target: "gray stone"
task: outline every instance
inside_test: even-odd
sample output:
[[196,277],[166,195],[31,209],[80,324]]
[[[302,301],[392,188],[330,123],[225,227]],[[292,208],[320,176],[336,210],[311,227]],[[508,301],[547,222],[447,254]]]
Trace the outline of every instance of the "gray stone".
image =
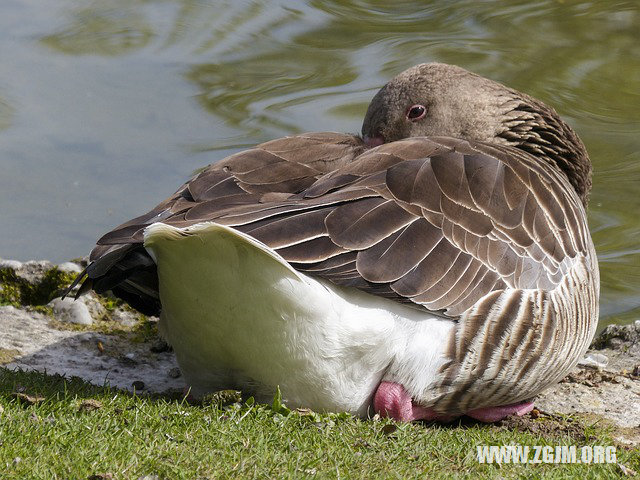
[[60,298],[56,298],[48,304],[51,308],[52,307],[55,318],[60,321],[84,325],[91,325],[93,322],[93,318],[86,304],[82,301],[76,301],[71,298],[67,297],[64,299]]
[[137,324],[139,320],[139,316],[136,312],[132,311],[122,308],[117,308],[111,313],[110,318],[114,321],[126,327],[131,327]]
[[31,284],[37,284],[41,282],[45,273],[55,267],[55,265],[48,261],[43,260],[41,261],[29,261],[22,264],[21,267],[15,270],[16,275]]
[[82,268],[81,266],[73,262],[65,262],[58,265],[57,266],[58,269],[63,272],[73,274],[77,274],[81,273],[83,269]]
[[600,349],[616,347],[620,346],[620,341],[626,344],[640,344],[640,321],[636,320],[633,324],[627,325],[619,325],[615,324],[609,325],[596,337],[592,343],[591,348]]
[[[622,443],[640,444],[640,381],[636,370],[640,363],[640,340],[637,327],[640,321],[629,325],[610,325],[593,340],[592,347],[598,351],[590,350],[585,356],[586,361],[580,364],[559,384],[549,388],[535,399],[535,406],[549,413],[572,414],[581,413],[599,416],[614,422],[619,427],[623,427],[615,436]],[[592,364],[599,364],[595,370]],[[606,357],[606,365],[602,366]]]
[[[51,325],[51,317],[39,312],[7,305],[0,308],[0,350],[17,350],[21,352],[9,363],[0,368],[45,371],[49,374],[63,374],[70,377],[76,376],[99,386],[106,385],[129,390],[133,379],[141,379],[145,384],[145,392],[162,392],[182,389],[185,381],[181,378],[175,379],[168,376],[165,372],[178,367],[173,352],[155,353],[150,352],[151,341],[134,341],[123,335],[86,331],[62,330]],[[137,361],[128,366],[119,361],[120,355],[133,353]]]
[[[100,301],[98,295],[92,291],[80,297],[74,301],[84,303],[87,307],[91,316],[95,322],[104,317],[106,310]],[[73,298],[73,296],[70,297]]]
[[604,354],[593,352],[587,352],[583,358],[578,363],[579,366],[591,367],[596,368],[603,368],[607,366],[608,362],[608,357]]
[[3,259],[0,258],[0,269],[7,269],[16,270],[21,268],[23,264],[19,261],[15,260]]

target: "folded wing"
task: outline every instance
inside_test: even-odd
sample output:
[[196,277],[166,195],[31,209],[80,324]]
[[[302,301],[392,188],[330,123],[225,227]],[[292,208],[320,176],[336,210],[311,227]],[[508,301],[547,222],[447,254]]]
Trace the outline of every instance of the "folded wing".
[[203,171],[152,211],[121,226],[101,238],[91,256],[92,264],[86,269],[91,285],[99,291],[108,289],[152,314],[159,308],[155,267],[141,245],[143,229],[153,222],[160,221],[178,227],[211,221],[236,228],[267,244],[299,270],[345,286],[350,286],[403,302],[414,303],[454,319],[488,293],[506,288],[552,289],[562,280],[577,254],[589,248],[582,204],[564,176],[542,161],[517,149],[448,138],[410,138],[365,151],[359,138],[337,134],[308,134],[276,140],[229,157]]

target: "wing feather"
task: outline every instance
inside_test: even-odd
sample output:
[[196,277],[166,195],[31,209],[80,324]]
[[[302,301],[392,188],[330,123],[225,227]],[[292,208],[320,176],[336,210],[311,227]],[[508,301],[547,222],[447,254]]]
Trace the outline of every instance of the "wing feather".
[[345,286],[351,286],[402,302],[411,302],[455,318],[490,293],[506,288],[551,288],[561,281],[573,258],[588,246],[581,202],[562,173],[532,155],[512,148],[448,138],[411,138],[366,151],[355,137],[336,134],[307,134],[275,140],[230,157],[204,170],[151,212],[126,223],[101,238],[94,252],[89,277],[104,277],[126,258],[113,245],[140,245],[142,230],[155,220],[181,226],[210,220],[240,229],[273,248],[297,269]]

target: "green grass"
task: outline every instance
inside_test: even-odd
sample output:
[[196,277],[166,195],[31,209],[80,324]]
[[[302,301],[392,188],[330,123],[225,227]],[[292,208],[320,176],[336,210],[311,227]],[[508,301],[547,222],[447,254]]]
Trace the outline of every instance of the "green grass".
[[[246,403],[222,407],[213,402],[207,405],[191,405],[181,399],[140,397],[112,389],[92,386],[76,379],[0,369],[0,461],[0,479],[82,479],[91,478],[136,479],[149,475],[170,479],[223,478],[526,478],[614,478],[622,475],[617,465],[495,465],[478,464],[475,457],[476,445],[485,444],[501,445],[614,444],[607,430],[572,418],[565,422],[541,418],[531,422],[555,422],[557,427],[537,434],[514,427],[480,425],[471,423],[448,426],[419,424],[396,424],[390,421],[357,420],[347,415],[321,415],[310,412],[290,412],[275,402],[276,407]],[[635,470],[640,470],[638,451],[618,447],[618,461]]]

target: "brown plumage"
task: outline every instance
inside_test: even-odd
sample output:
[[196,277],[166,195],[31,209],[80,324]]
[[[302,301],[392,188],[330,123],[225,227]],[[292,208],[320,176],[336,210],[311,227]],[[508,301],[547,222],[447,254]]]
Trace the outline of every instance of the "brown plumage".
[[[528,96],[454,66],[425,63],[410,69],[390,81],[373,99],[363,124],[363,138],[335,133],[309,133],[275,140],[226,158],[206,168],[149,213],[121,225],[98,240],[86,272],[85,289],[110,290],[145,313],[158,314],[162,308],[155,265],[142,246],[144,228],[157,221],[181,228],[206,221],[236,228],[271,247],[298,271],[433,312],[458,324],[450,342],[440,384],[420,397],[420,403],[441,412],[462,413],[474,407],[505,404],[531,397],[548,384],[560,379],[586,349],[597,322],[598,275],[596,258],[586,223],[585,208],[591,184],[591,165],[581,140],[553,109]],[[425,109],[422,118],[410,118],[409,110],[416,105]]]

